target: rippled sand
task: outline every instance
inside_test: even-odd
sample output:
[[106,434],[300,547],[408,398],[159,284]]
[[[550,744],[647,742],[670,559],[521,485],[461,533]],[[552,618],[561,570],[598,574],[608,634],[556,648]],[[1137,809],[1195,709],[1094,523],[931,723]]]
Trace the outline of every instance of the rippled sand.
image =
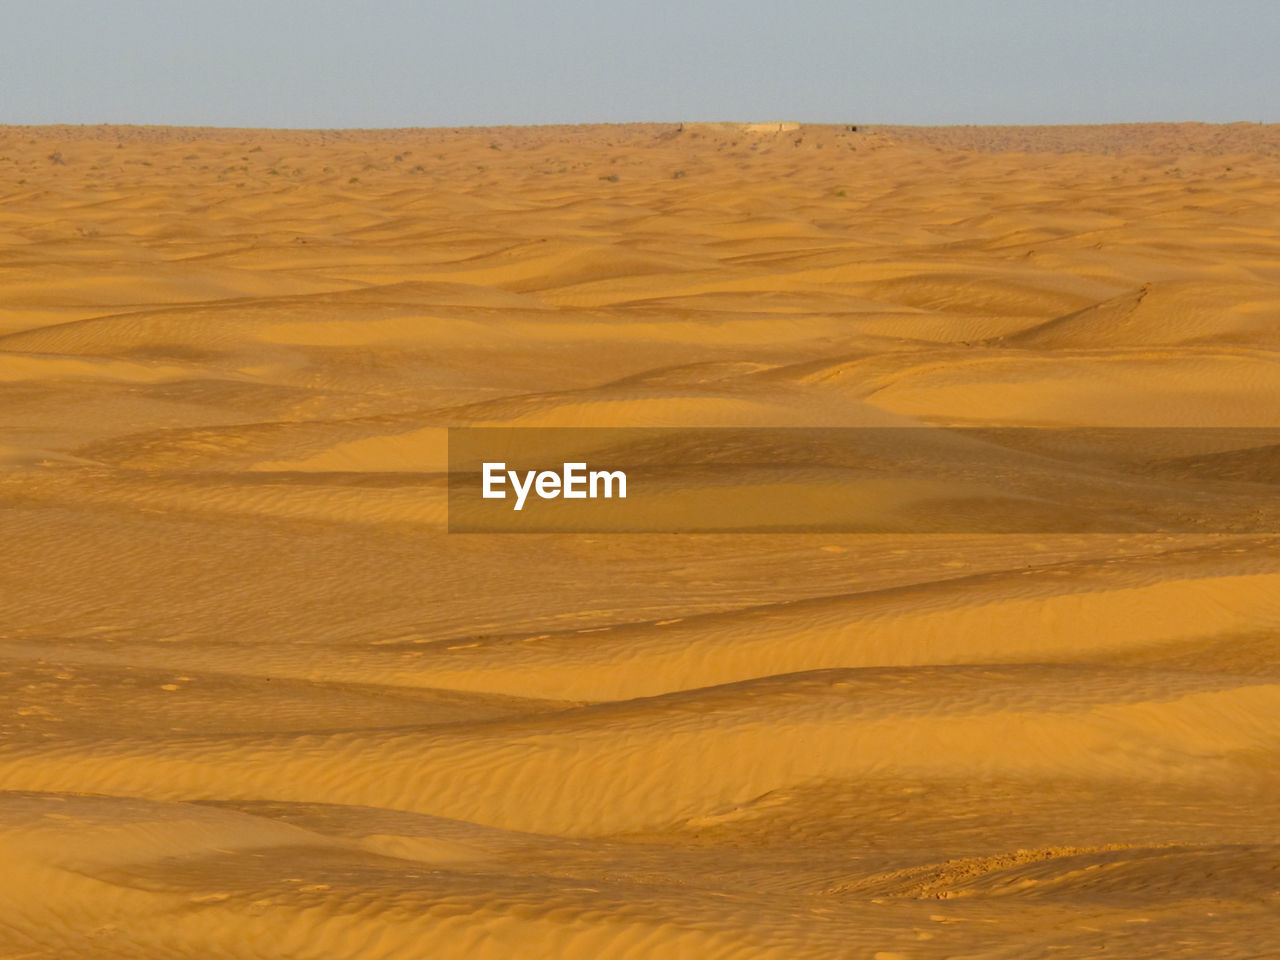
[[[446,426],[825,425],[1280,426],[1280,128],[1260,125],[937,129],[689,124],[320,133],[104,127],[0,129],[0,958],[465,958],[469,960],[799,958],[1269,957],[1280,942],[1280,535],[469,535],[444,533]],[[1253,467],[1280,480],[1276,453],[1262,450]]]

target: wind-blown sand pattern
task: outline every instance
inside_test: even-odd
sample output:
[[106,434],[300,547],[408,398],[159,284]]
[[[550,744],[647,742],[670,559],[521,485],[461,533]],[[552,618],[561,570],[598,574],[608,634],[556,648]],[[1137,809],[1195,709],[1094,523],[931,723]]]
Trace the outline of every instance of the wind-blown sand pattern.
[[[1280,938],[1280,535],[470,535],[445,533],[446,427],[491,426],[1280,426],[1280,128],[1254,125],[922,130],[755,123],[330,133],[129,128],[0,128],[0,955],[5,958],[397,958],[677,960],[1276,956]],[[1274,449],[1250,452],[1253,476],[1280,478]]]

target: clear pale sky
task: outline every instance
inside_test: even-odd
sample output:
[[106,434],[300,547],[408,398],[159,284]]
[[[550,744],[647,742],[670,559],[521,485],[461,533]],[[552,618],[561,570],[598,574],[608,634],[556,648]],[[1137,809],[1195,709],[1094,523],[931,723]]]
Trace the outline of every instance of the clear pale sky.
[[128,123],[282,127],[397,127],[656,120],[772,120],[917,124],[1078,123],[1173,120],[1280,122],[1280,0],[673,0],[0,0],[0,123]]

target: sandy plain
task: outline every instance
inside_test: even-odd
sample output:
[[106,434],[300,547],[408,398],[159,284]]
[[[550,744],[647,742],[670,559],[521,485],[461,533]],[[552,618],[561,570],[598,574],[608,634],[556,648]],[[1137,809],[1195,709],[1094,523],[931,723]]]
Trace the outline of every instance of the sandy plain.
[[311,132],[111,127],[0,128],[0,958],[691,958],[1250,958],[1280,956],[1280,536],[1258,535],[448,535],[438,485],[447,426],[921,423],[1038,426],[1280,426],[1280,127],[1249,124],[926,129],[758,123]]

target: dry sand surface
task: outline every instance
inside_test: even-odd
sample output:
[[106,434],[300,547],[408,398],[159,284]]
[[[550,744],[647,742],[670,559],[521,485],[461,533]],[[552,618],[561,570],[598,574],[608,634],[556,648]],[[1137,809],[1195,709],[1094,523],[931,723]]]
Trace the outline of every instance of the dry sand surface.
[[446,533],[441,477],[447,426],[761,425],[1280,426],[1280,129],[1260,125],[926,130],[781,124],[689,124],[321,133],[108,127],[0,128],[0,958],[586,959],[1273,958],[1280,945],[1280,537],[1261,535],[467,535]]

